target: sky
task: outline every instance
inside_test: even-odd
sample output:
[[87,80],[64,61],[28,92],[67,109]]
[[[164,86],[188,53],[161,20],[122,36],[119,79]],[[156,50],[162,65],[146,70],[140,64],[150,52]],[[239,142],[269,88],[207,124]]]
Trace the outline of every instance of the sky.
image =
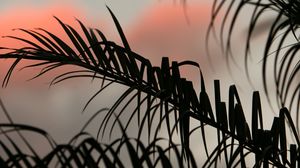
[[[25,35],[17,31],[11,31],[18,28],[33,29],[41,27],[58,34],[62,34],[62,30],[52,16],[56,16],[66,23],[78,27],[74,18],[76,18],[82,21],[87,25],[91,27],[97,28],[104,32],[110,39],[120,42],[108,11],[106,5],[113,11],[121,24],[132,48],[138,53],[152,60],[154,64],[159,65],[162,56],[167,56],[179,61],[190,58],[198,61],[201,56],[204,52],[203,43],[203,39],[209,19],[210,7],[210,3],[206,2],[190,1],[185,11],[180,2],[172,1],[154,1],[150,0],[146,1],[118,2],[113,0],[108,2],[92,0],[90,1],[79,1],[81,0],[71,1],[67,0],[63,1],[28,1],[21,3],[18,1],[7,1],[0,5],[1,19],[5,25],[1,27],[1,36],[12,35]],[[21,45],[10,39],[5,38],[1,40],[2,45],[12,46]],[[164,38],[160,38],[163,33]]]
[[[88,26],[100,29],[108,38],[121,44],[112,20],[107,9],[106,5],[113,11],[121,24],[127,37],[132,49],[139,54],[151,60],[154,65],[159,65],[162,56],[167,56],[176,61],[191,60],[199,63],[207,83],[208,91],[213,96],[213,79],[220,79],[222,89],[226,92],[221,96],[226,100],[229,85],[236,83],[243,101],[250,101],[252,90],[243,74],[235,77],[230,76],[224,60],[220,55],[220,46],[216,43],[210,45],[213,67],[209,63],[205,49],[204,39],[210,18],[211,0],[190,0],[184,9],[179,1],[167,0],[130,0],[122,1],[112,0],[108,1],[98,0],[29,0],[25,1],[13,0],[0,2],[0,18],[1,22],[0,31],[0,36],[15,35],[22,35],[22,32],[13,29],[20,28],[33,29],[41,27],[57,34],[62,34],[62,30],[53,16],[58,17],[64,22],[78,28],[75,18],[79,19]],[[22,71],[17,70],[7,88],[1,89],[3,95],[0,95],[15,121],[34,125],[45,129],[60,142],[70,139],[82,126],[97,108],[110,105],[124,88],[120,86],[96,98],[84,114],[80,113],[85,103],[99,87],[99,82],[92,83],[88,80],[83,80],[79,82],[67,82],[63,85],[59,85],[49,89],[45,83],[41,84],[35,81],[25,82],[34,72],[26,70]],[[198,70],[187,68],[182,71],[183,75],[194,82],[195,88],[199,89],[199,74]],[[0,41],[1,46],[22,46],[22,44],[3,37]],[[9,66],[10,61],[5,60],[6,64],[2,64],[0,75],[4,77],[5,71]],[[239,55],[243,51],[238,46],[234,52]],[[249,110],[251,103],[246,103],[245,108]],[[234,72],[243,72],[239,69],[234,69]],[[260,86],[258,80],[255,86]],[[238,45],[238,39],[234,44]],[[249,112],[247,117],[251,116]]]

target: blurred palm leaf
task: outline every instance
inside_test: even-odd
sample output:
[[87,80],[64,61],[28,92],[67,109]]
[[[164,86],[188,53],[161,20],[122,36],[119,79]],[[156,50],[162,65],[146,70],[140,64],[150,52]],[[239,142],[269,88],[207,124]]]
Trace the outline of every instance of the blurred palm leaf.
[[[234,32],[238,30],[236,25],[239,25],[241,20],[247,20],[242,15],[246,13],[249,18],[249,26],[247,26],[244,64],[247,76],[251,81],[250,76],[249,62],[251,51],[251,43],[256,31],[263,31],[267,36],[265,40],[265,45],[262,57],[262,72],[263,86],[269,102],[270,103],[270,93],[276,92],[277,98],[277,103],[280,108],[286,106],[292,111],[296,111],[296,122],[299,128],[299,96],[300,92],[299,81],[299,68],[300,70],[298,53],[299,47],[299,30],[300,2],[296,0],[241,0],[237,1],[233,0],[214,0],[214,4],[212,14],[212,20],[208,32],[207,40],[215,30],[215,22],[224,8],[225,12],[225,16],[221,23],[220,34],[220,41],[225,52],[227,63],[230,59],[235,60],[232,54],[232,37]],[[267,73],[268,69],[272,70],[273,74]],[[276,86],[276,90],[272,89],[272,86]]]
[[[0,142],[0,147],[4,150],[1,152],[0,163],[2,168],[11,167],[26,168],[37,167],[88,167],[95,168],[100,166],[109,167],[118,167],[122,168],[127,167],[166,167],[184,167],[188,166],[196,167],[193,155],[189,153],[192,162],[185,164],[182,160],[180,153],[180,145],[173,144],[172,142],[170,147],[159,146],[159,141],[166,141],[165,139],[157,138],[147,145],[145,146],[140,140],[128,138],[124,131],[124,138],[117,139],[109,144],[104,144],[100,143],[91,136],[87,135],[87,138],[83,132],[75,136],[71,142],[81,141],[77,144],[70,143],[66,144],[58,144],[52,142],[54,142],[49,135],[45,136],[45,132],[35,127],[17,124],[0,124],[1,129],[5,129],[5,127],[10,127],[11,129],[5,133],[7,138],[15,131],[25,131],[34,132],[45,137],[50,143],[52,147],[51,151],[45,156],[36,156],[28,152],[25,152],[20,145],[16,143],[16,139],[9,141],[14,144],[14,149],[10,149],[10,145],[2,140]],[[179,162],[171,163],[170,154],[175,156],[175,159]],[[124,153],[130,157],[128,158],[124,157]],[[130,164],[128,164],[127,159],[131,160]],[[138,146],[138,148],[134,148],[134,146]]]

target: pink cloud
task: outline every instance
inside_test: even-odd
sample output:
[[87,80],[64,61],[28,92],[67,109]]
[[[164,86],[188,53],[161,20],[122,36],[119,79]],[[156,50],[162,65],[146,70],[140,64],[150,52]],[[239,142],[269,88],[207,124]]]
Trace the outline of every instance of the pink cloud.
[[[197,5],[190,7],[186,9],[186,16],[182,5],[177,5],[167,4],[163,4],[150,8],[144,12],[132,26],[129,30],[128,37],[130,41],[132,46],[137,50],[143,53],[148,54],[153,58],[154,57],[168,56],[172,57],[175,55],[180,59],[179,55],[184,54],[188,57],[192,54],[186,52],[193,47],[197,48],[201,47],[202,39],[203,35],[205,35],[205,31],[210,15],[210,6],[203,6]],[[193,48],[193,52],[198,49]]]
[[[20,28],[32,30],[36,28],[42,28],[56,35],[68,43],[71,44],[70,40],[64,32],[62,28],[53,16],[57,17],[65,23],[69,24],[81,33],[81,29],[75,18],[80,20],[89,27],[95,27],[92,21],[91,22],[84,10],[82,10],[74,6],[63,6],[56,3],[50,6],[21,6],[15,7],[2,11],[0,18],[1,23],[0,30],[0,36],[8,36],[8,35],[20,37],[31,40],[33,39],[24,32],[16,30],[14,31],[12,30]],[[8,47],[17,48],[25,45],[24,43],[10,38],[0,38],[0,47]],[[32,77],[39,71],[29,71],[25,70],[18,72],[14,73],[12,80],[23,81]],[[7,71],[13,60],[1,60],[0,82],[4,77]],[[107,27],[105,21],[101,21],[100,28],[97,24],[97,28],[104,29]],[[23,61],[17,70],[21,67],[27,63],[24,62]],[[13,81],[10,83],[14,83]]]
[[[166,4],[159,4],[150,8],[142,13],[135,23],[128,28],[128,38],[132,47],[136,52],[149,58],[156,65],[160,65],[161,57],[166,56],[173,60],[179,61],[188,60],[196,61],[201,64],[201,67],[208,67],[208,63],[205,50],[205,37],[207,28],[210,20],[211,10],[211,3],[198,3],[196,4],[189,4],[185,10],[182,5]],[[186,75],[190,72],[184,71],[182,72]]]
[[[47,7],[40,7],[26,6],[18,7],[7,9],[1,13],[0,19],[2,23],[0,30],[2,36],[9,35],[15,35],[21,33],[17,31],[12,32],[12,29],[18,28],[31,29],[38,28],[40,27],[55,33],[61,33],[62,31],[57,22],[52,16],[56,16],[65,22],[70,23],[70,24],[75,23],[73,18],[80,16],[84,16],[82,11],[74,7],[67,7],[54,5]],[[6,38],[1,40],[1,44],[2,46],[6,44],[11,45],[12,41]],[[17,45],[17,43],[13,43],[13,45]],[[24,35],[23,33],[20,35]]]

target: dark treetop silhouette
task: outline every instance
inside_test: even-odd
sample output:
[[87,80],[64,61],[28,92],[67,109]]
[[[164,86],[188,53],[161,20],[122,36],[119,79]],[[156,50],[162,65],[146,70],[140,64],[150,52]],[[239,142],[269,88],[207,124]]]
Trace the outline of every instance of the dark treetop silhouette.
[[[118,124],[124,136],[108,144],[103,144],[95,139],[94,136],[82,130],[67,144],[58,144],[44,131],[38,128],[13,122],[3,104],[1,105],[10,122],[0,124],[1,132],[0,148],[3,152],[0,157],[0,167],[7,167],[98,167],[102,164],[107,167],[126,167],[125,163],[120,152],[126,148],[133,167],[156,167],[159,163],[163,167],[197,167],[197,160],[205,160],[203,167],[217,166],[221,158],[225,163],[227,167],[245,167],[248,163],[246,158],[254,159],[253,166],[259,167],[273,165],[277,167],[295,167],[299,160],[299,141],[295,126],[287,109],[283,107],[279,113],[279,117],[275,117],[271,129],[266,131],[263,126],[262,111],[258,92],[253,92],[251,130],[246,120],[238,94],[234,85],[229,87],[229,100],[227,104],[221,100],[219,81],[215,80],[215,88],[214,109],[206,91],[204,81],[198,64],[191,61],[178,62],[174,61],[170,64],[168,58],[163,58],[160,67],[154,67],[149,60],[137,54],[132,51],[118,22],[113,14],[109,9],[124,46],[121,46],[108,40],[100,30],[87,28],[79,21],[83,35],[73,28],[56,18],[73,44],[69,45],[55,35],[41,28],[39,31],[19,29],[32,36],[36,41],[30,41],[20,37],[8,36],[23,42],[28,46],[21,48],[2,48],[1,59],[15,59],[3,81],[3,86],[7,85],[14,69],[21,60],[33,60],[37,62],[25,67],[42,67],[41,71],[36,78],[56,68],[67,65],[81,66],[81,70],[66,72],[54,78],[50,84],[55,84],[70,78],[87,77],[103,80],[101,88],[95,95],[96,96],[113,82],[127,86],[128,88],[109,110],[101,109],[87,124],[97,115],[101,112],[106,112],[105,116],[100,125],[98,136],[108,130],[112,131],[114,125]],[[45,137],[52,147],[52,151],[44,157],[39,156],[25,136],[25,131],[33,132]],[[180,69],[182,65],[194,66],[199,69],[201,80],[201,89],[199,97],[191,82],[180,76]],[[190,150],[190,135],[197,129],[203,138],[203,145],[207,154],[196,159],[192,150],[204,150],[200,149]],[[209,125],[216,130],[218,144],[212,149],[208,149],[205,130]],[[137,138],[128,138],[126,131],[134,116],[137,117],[139,129]],[[296,140],[296,144],[288,144],[286,137],[286,125],[291,128],[292,134]],[[25,152],[10,135],[17,134],[30,150]],[[163,123],[166,127],[168,135],[167,140],[157,135]],[[120,121],[119,116],[126,110],[131,113],[128,121]],[[142,142],[140,138],[142,131],[148,131],[148,142]],[[138,100],[134,110],[125,109],[132,100]],[[180,137],[180,144],[173,143],[172,138],[177,132]],[[191,128],[190,123],[192,119],[199,121],[199,127]],[[160,141],[167,141],[169,145],[164,147],[159,144]],[[122,102],[125,102],[121,111],[116,111],[117,107],[122,106]],[[113,120],[113,126],[109,128],[107,122]],[[175,156],[176,163],[171,162],[171,155]],[[158,118],[159,122],[155,124],[154,119]],[[81,141],[77,145],[76,141]]]

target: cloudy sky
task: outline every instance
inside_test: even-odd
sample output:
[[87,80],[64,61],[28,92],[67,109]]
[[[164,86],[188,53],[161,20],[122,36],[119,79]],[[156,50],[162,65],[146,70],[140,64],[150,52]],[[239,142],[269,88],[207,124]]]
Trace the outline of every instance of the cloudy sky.
[[[78,27],[75,17],[90,27],[98,28],[106,34],[107,38],[115,41],[121,43],[108,11],[106,5],[110,7],[123,27],[124,31],[133,50],[151,60],[155,65],[159,65],[162,56],[168,56],[172,60],[182,61],[185,60],[191,60],[200,63],[202,69],[206,79],[208,88],[212,89],[213,80],[214,79],[221,79],[223,90],[225,90],[223,97],[226,98],[227,94],[227,89],[230,84],[237,83],[241,95],[242,101],[250,101],[253,89],[249,86],[244,74],[237,77],[230,77],[223,58],[219,56],[220,49],[217,43],[210,46],[213,64],[213,69],[208,61],[204,44],[204,39],[210,16],[211,0],[189,0],[185,9],[182,6],[179,1],[167,0],[145,0],[141,1],[135,0],[111,0],[107,1],[99,0],[28,0],[26,1],[14,0],[2,1],[0,5],[0,36],[13,35],[22,35],[22,33],[12,30],[16,28],[21,28],[32,29],[40,27],[57,34],[62,34],[62,30],[56,21],[52,16],[56,16],[68,24]],[[69,85],[56,86],[48,90],[47,84],[39,85],[35,84],[35,81],[26,82],[27,77],[30,77],[30,71],[21,72],[17,71],[13,76],[12,81],[6,89],[1,89],[2,93],[1,97],[16,122],[31,124],[45,129],[60,142],[70,139],[82,126],[87,119],[92,115],[95,110],[111,104],[119,94],[119,90],[115,89],[105,93],[110,99],[98,97],[84,115],[81,114],[81,110],[85,103],[99,87],[99,83],[95,83],[91,84],[90,81],[84,81]],[[183,74],[196,83],[195,88],[199,88],[199,73],[193,69],[183,69]],[[6,38],[0,39],[1,46],[22,46],[22,44]],[[5,74],[5,70],[10,64],[9,60],[4,63],[0,73],[2,80]],[[238,46],[234,53],[241,54],[242,50]],[[246,108],[250,108],[250,103],[246,103]],[[214,95],[211,89],[210,94]],[[61,38],[67,38],[62,35]]]

